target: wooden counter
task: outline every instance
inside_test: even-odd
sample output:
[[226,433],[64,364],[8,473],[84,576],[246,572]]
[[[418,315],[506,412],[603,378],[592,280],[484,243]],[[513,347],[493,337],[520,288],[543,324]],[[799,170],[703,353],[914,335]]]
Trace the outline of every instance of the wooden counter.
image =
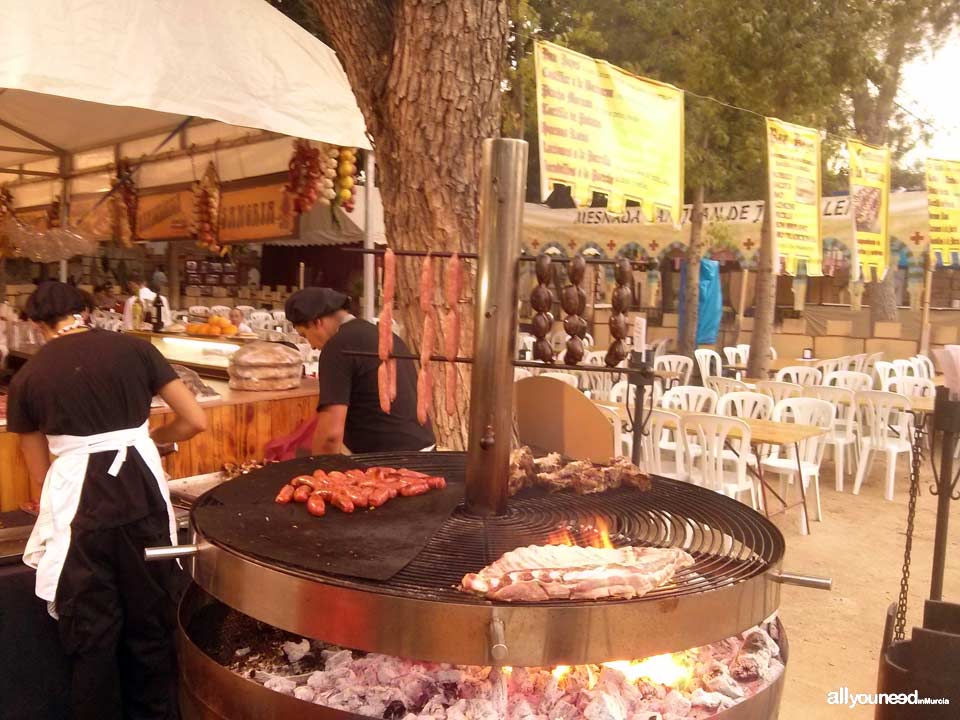
[[[222,396],[219,400],[201,403],[208,420],[208,431],[186,443],[181,443],[179,452],[164,459],[165,470],[173,479],[217,471],[225,463],[262,459],[265,444],[276,437],[290,433],[316,412],[317,380],[303,379],[300,388],[286,391],[258,392],[230,390],[226,382],[211,380],[205,381]],[[29,485],[27,473],[19,451],[19,439],[2,426],[0,433],[0,511],[13,510],[29,499]],[[172,420],[171,409],[164,407],[151,410],[150,427],[159,427]]]

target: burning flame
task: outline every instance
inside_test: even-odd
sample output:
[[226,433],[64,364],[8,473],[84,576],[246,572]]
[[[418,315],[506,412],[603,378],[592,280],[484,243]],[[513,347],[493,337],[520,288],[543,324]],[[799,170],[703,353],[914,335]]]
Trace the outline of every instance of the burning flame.
[[562,665],[558,665],[551,671],[554,678],[559,682],[569,674],[571,670],[571,666]]
[[688,654],[666,654],[654,656],[638,661],[617,661],[607,662],[603,665],[622,673],[632,685],[639,680],[648,680],[654,683],[670,687],[675,687],[691,680],[694,673],[691,658]]
[[[615,547],[610,537],[609,526],[603,518],[596,518],[592,525],[568,526],[559,527],[547,537],[547,544],[553,545],[580,546],[607,549],[611,549]],[[575,531],[582,541],[578,542],[571,531]]]

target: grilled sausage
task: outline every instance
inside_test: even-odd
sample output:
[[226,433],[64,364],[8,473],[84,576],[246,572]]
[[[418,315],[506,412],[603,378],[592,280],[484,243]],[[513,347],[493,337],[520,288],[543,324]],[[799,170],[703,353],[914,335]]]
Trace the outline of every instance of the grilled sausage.
[[275,503],[287,504],[292,501],[296,488],[289,484],[285,484],[281,489],[275,499]]
[[425,473],[424,473],[406,468],[401,468],[394,471],[394,474],[406,478],[425,478],[430,477]]
[[395,291],[396,265],[396,259],[393,249],[387,248],[383,257],[383,280],[382,299],[384,304],[393,302]]
[[424,313],[428,313],[432,308],[434,293],[434,280],[432,268],[432,257],[428,254],[424,259],[421,270],[420,287],[420,308]]
[[300,475],[291,480],[289,484],[296,488],[303,486],[308,486],[312,489],[316,489],[317,483],[317,478],[312,475]]
[[382,487],[373,490],[369,495],[368,501],[370,507],[380,507],[392,498],[390,488]]
[[318,469],[313,472],[313,477],[318,480],[323,481],[327,481],[328,477],[327,473],[323,469]]
[[421,341],[421,351],[420,355],[421,367],[427,367],[431,362],[436,335],[436,330],[433,310],[431,307],[426,313],[424,317],[422,338]]
[[302,485],[297,487],[296,488],[293,497],[294,502],[301,503],[305,503],[313,493],[314,489],[308,485]]
[[389,398],[391,403],[395,401],[397,396],[397,361],[394,359],[390,359],[387,364],[389,383]]
[[334,491],[330,497],[330,501],[333,506],[345,513],[353,513],[355,509],[355,505],[349,496],[345,493],[341,491]]
[[342,493],[348,497],[356,507],[364,507],[368,506],[370,493],[368,490],[357,487],[348,486],[342,489]]
[[392,302],[385,302],[381,312],[378,327],[378,356],[381,361],[387,361],[393,349],[393,335],[392,331],[393,313],[393,307]]
[[458,307],[454,306],[448,309],[446,316],[446,331],[444,341],[444,353],[448,360],[444,369],[445,375],[445,407],[448,414],[453,414],[456,409],[456,384],[457,378],[456,367],[452,360],[458,355],[460,335],[460,320]]
[[399,494],[406,497],[422,495],[426,493],[431,489],[427,482],[423,482],[421,483],[412,483],[400,489]]
[[441,477],[428,477],[426,481],[430,489],[444,489],[447,485],[445,478]]
[[312,494],[308,499],[306,505],[307,511],[312,515],[318,517],[325,515],[326,509],[326,505],[323,497],[319,494]]
[[344,473],[347,478],[355,482],[359,482],[367,478],[363,470],[354,468],[348,470]]
[[448,260],[445,271],[444,298],[447,305],[451,308],[455,308],[459,301],[462,292],[463,276],[462,262],[456,252]]
[[390,388],[390,377],[389,366],[392,361],[387,360],[380,363],[377,373],[377,381],[380,409],[386,414],[390,414],[391,407]]
[[425,425],[428,420],[432,397],[431,389],[430,372],[429,367],[421,367],[418,375],[417,388],[417,417],[418,421],[421,425]]

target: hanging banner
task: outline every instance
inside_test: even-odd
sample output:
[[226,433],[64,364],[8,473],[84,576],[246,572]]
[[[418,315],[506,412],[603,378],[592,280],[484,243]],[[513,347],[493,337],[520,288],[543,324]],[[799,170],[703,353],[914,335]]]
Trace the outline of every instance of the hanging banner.
[[193,211],[193,193],[189,190],[174,191],[140,195],[138,203],[137,212],[138,237],[143,240],[161,240],[182,239],[190,237],[189,228],[189,218]]
[[930,240],[930,249],[937,261],[945,265],[960,264],[960,161],[935,159],[930,158],[926,163],[926,178],[928,197],[928,205]]
[[888,231],[890,179],[890,148],[875,146],[853,140],[847,140],[850,170],[850,197],[852,201],[852,210],[854,234],[854,253],[853,271],[858,276],[861,268],[867,282],[872,281],[874,271],[878,280],[882,280],[889,266],[890,245]]
[[221,198],[220,217],[220,243],[251,242],[292,237],[296,232],[296,218],[290,210],[288,197],[284,189],[285,183],[281,182],[270,185],[223,191]]
[[535,46],[541,189],[542,198],[546,198],[556,184],[570,187],[575,201],[582,207],[590,207],[594,192],[605,194],[610,212],[622,212],[628,199],[638,202],[647,218],[653,220],[658,210],[669,213],[674,223],[679,224],[682,205],[684,161],[684,113],[683,92],[675,87],[635,76],[619,68],[547,42],[537,41]]
[[804,262],[807,276],[819,276],[823,275],[820,212],[821,185],[820,162],[820,136],[817,130],[791,124],[772,118],[766,118],[769,183],[772,209],[771,240],[774,245],[774,271],[796,276],[799,262]]

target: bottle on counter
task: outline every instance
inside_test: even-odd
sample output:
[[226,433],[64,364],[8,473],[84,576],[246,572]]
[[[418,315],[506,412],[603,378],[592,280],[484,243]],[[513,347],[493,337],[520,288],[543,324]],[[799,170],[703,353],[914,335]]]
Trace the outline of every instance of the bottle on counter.
[[162,331],[164,327],[163,318],[163,303],[162,298],[158,293],[153,304],[153,322],[152,327],[154,332],[158,333]]
[[132,308],[133,328],[135,331],[139,331],[143,322],[145,309],[142,301],[138,296],[134,302]]

